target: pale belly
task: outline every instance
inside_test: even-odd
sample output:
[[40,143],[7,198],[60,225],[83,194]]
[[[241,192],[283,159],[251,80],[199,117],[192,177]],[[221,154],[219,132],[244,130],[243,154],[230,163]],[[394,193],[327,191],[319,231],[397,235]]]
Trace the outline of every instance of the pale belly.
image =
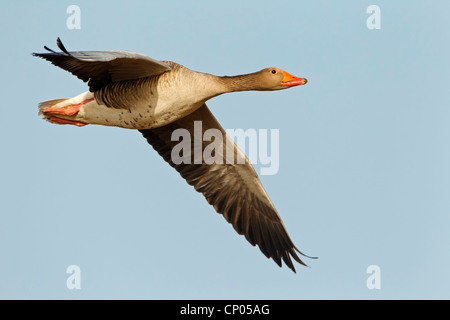
[[108,107],[104,105],[98,104],[92,92],[85,92],[73,98],[66,101],[70,104],[79,104],[85,102],[75,116],[77,121],[93,124],[109,126],[113,126],[130,129],[149,129],[163,126],[182,118],[199,108],[205,101],[189,101],[179,102],[179,99],[168,99],[164,97],[154,96],[150,96],[145,102],[136,103],[128,109],[121,108],[119,109]]

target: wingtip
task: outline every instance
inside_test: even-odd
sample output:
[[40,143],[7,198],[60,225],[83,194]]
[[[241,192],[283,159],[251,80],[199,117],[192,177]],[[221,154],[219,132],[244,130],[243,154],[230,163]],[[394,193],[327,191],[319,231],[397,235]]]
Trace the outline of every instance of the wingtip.
[[63,44],[60,38],[58,37],[56,42],[58,47],[65,53],[70,56],[71,55],[67,50]]
[[293,249],[303,256],[308,258],[311,259],[318,259],[318,257],[315,257],[309,256],[300,251],[295,245],[293,248]]
[[[67,51],[60,38],[58,37],[56,41],[57,46],[62,50],[62,52],[70,56],[72,55]],[[50,55],[47,53],[32,53],[33,56],[35,56],[43,58],[47,55]],[[44,48],[45,50],[54,54],[62,54],[57,52],[44,45]]]
[[44,49],[50,52],[55,53],[57,53],[55,51],[51,49],[46,46],[44,46]]
[[[308,265],[302,260],[301,260],[295,252],[296,251],[303,256],[312,259],[318,259],[318,257],[313,257],[306,255],[300,251],[294,246],[290,252],[288,253],[289,257],[289,259],[291,255],[293,259],[294,257],[294,260],[305,267],[310,269],[311,267]],[[296,273],[295,267],[290,259],[287,261],[283,259],[284,260],[286,265],[295,273]]]
[[45,53],[36,53],[35,52],[31,53],[32,56],[45,59]]

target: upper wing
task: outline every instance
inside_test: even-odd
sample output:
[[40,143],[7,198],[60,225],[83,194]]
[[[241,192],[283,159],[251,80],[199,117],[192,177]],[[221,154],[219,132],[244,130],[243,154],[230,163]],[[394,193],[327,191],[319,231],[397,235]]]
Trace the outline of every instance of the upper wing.
[[93,92],[113,82],[142,78],[160,74],[171,69],[166,63],[153,59],[145,55],[139,53],[128,51],[88,51],[68,52],[65,48],[60,39],[58,37],[57,45],[64,52],[56,52],[44,46],[50,53],[33,53],[33,55],[43,58],[49,61],[53,64],[65,70],[70,72],[85,82],[88,82],[89,90]]
[[[302,254],[295,246],[291,240],[283,224],[281,219],[264,189],[255,171],[250,163],[228,136],[209,110],[205,104],[196,111],[186,117],[160,128],[139,130],[158,153],[173,167],[180,173],[183,178],[199,192],[201,192],[218,213],[222,214],[238,233],[245,236],[252,245],[258,245],[260,249],[268,258],[271,258],[281,267],[281,259],[295,272],[291,257],[301,264],[305,265],[297,255],[296,251]],[[218,164],[206,164],[202,156],[201,164],[194,164],[195,148],[196,142],[194,132],[194,121],[201,121],[202,131],[201,137],[207,129],[219,129],[223,137],[223,148],[217,151],[224,160],[226,153],[226,139],[231,141],[233,156],[235,160],[238,155],[245,158],[245,164]],[[177,129],[185,129],[189,131],[191,138],[191,156],[186,158],[190,164],[183,163],[175,164],[171,156],[173,147],[182,142],[171,140],[172,132]],[[202,145],[201,152],[212,142],[197,141],[197,145]]]

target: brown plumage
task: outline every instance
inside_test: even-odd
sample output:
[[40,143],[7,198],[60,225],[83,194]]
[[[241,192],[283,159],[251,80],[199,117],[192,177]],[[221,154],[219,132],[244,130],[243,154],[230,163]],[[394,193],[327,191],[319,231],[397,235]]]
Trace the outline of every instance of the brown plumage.
[[[219,76],[193,71],[176,63],[168,61],[158,61],[141,54],[128,51],[88,51],[68,52],[58,38],[57,44],[63,52],[56,52],[45,47],[50,53],[36,53],[32,55],[43,58],[71,73],[88,83],[89,91],[69,99],[57,99],[41,103],[39,107],[41,116],[52,123],[78,125],[95,124],[133,129],[138,129],[158,153],[191,185],[206,198],[209,204],[230,223],[239,234],[243,235],[253,246],[257,245],[265,256],[272,259],[280,266],[284,263],[295,272],[295,268],[292,259],[300,264],[305,265],[296,253],[301,253],[292,242],[272,202],[269,198],[251,164],[228,136],[206,106],[205,101],[224,93],[251,90],[280,90],[305,84],[307,79],[295,77],[278,68],[267,68],[254,73],[234,76]],[[215,129],[222,134],[223,142],[222,150],[215,149],[215,157],[222,161],[211,163],[202,158],[199,162],[193,157],[197,154],[194,147],[199,144],[201,156],[210,142],[198,141],[208,129]],[[172,158],[172,152],[179,141],[172,141],[172,133],[178,129],[185,129],[191,136],[190,146],[191,152],[189,161],[175,163]],[[198,138],[194,133],[194,125],[195,121],[201,121],[203,133]],[[232,163],[228,162],[227,146],[231,146]]]

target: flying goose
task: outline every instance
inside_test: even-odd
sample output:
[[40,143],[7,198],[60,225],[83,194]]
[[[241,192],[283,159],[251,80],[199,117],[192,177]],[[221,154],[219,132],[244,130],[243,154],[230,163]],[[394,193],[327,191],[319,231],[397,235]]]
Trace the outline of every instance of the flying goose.
[[[56,52],[44,46],[48,52],[31,54],[47,60],[53,64],[71,73],[88,84],[90,90],[72,98],[51,100],[39,103],[39,114],[47,121],[57,124],[70,124],[78,126],[93,124],[139,130],[153,148],[197,191],[203,194],[209,204],[233,226],[237,233],[244,236],[253,246],[257,245],[265,256],[272,259],[281,267],[283,261],[292,271],[296,272],[291,257],[299,263],[306,266],[296,253],[306,256],[297,249],[290,238],[277,211],[264,189],[253,167],[220,125],[204,103],[211,98],[229,92],[253,90],[263,91],[270,90],[280,90],[306,84],[308,80],[293,76],[278,68],[270,67],[254,73],[234,76],[219,76],[193,71],[179,64],[169,61],[159,61],[139,53],[128,51],[86,51],[68,52],[58,37],[57,45],[63,52]],[[172,141],[172,133],[178,129],[188,130],[194,138],[190,141],[192,149],[199,146],[204,150],[208,144],[204,141],[195,141],[194,126],[197,121],[201,121],[203,134],[208,129],[219,130],[227,143],[231,141],[233,160],[241,156],[244,160],[242,164],[231,161],[208,163],[203,159],[194,159],[195,152],[185,155],[184,161],[173,161],[172,150],[179,141]],[[224,159],[228,153],[225,147],[215,155]]]

